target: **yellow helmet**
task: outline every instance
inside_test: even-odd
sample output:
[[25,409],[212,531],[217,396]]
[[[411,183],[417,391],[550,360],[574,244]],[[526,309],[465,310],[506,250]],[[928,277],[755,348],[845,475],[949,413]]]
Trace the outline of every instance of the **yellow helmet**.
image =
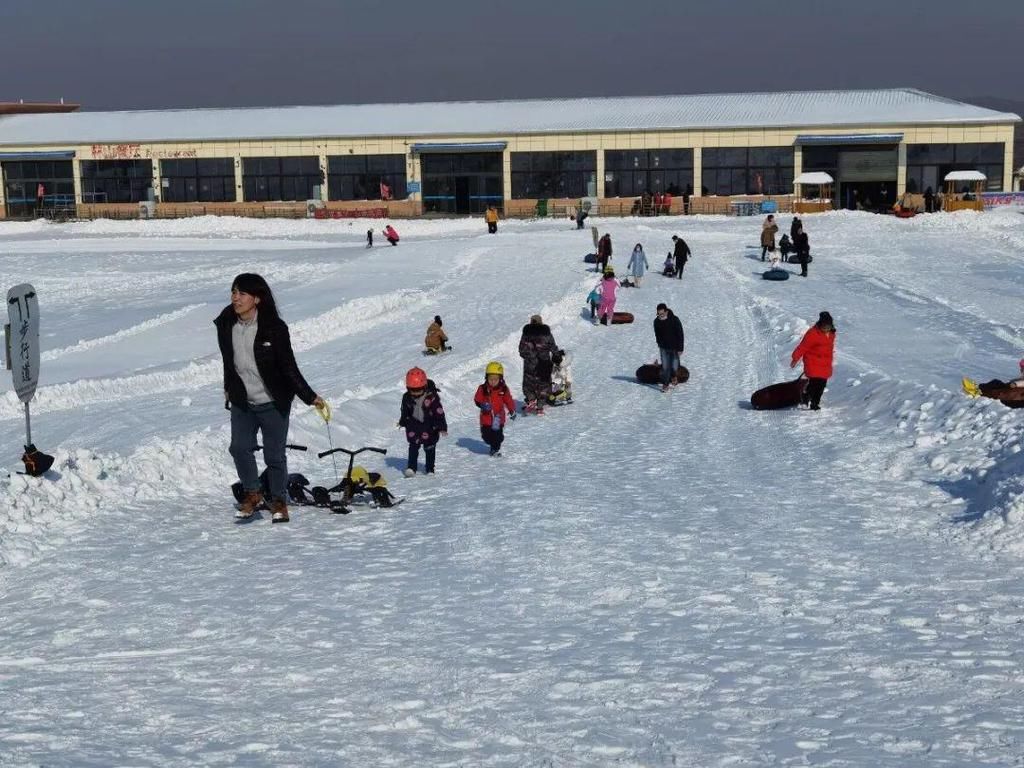
[[504,370],[502,364],[496,361],[491,361],[493,362],[488,363],[485,369],[485,375],[495,374],[503,377]]

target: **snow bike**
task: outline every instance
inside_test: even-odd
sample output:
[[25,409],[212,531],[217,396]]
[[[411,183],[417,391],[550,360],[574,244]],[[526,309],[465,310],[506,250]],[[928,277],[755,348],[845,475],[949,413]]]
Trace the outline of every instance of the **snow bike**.
[[[388,449],[367,446],[354,450],[335,447],[317,454],[320,459],[335,453],[343,453],[349,456],[348,466],[345,477],[336,485],[330,488],[319,486],[311,489],[314,505],[329,508],[336,514],[348,514],[352,511],[348,506],[354,504],[388,508],[399,505],[404,499],[398,499],[388,490],[386,481],[380,473],[366,471],[364,467],[354,464],[356,456],[365,451],[386,454]],[[333,493],[339,498],[331,498]]]
[[[304,506],[314,505],[314,501],[306,490],[310,480],[300,473],[289,473],[287,480],[287,493],[289,502],[295,505]],[[259,478],[262,495],[264,500],[257,509],[267,509],[271,495],[270,491],[268,470],[264,469]],[[237,503],[240,504],[245,496],[245,491],[241,482],[234,482],[231,487],[232,493]],[[286,450],[307,451],[307,446],[291,444],[286,444]],[[252,451],[256,452],[263,449],[258,445],[253,447]]]

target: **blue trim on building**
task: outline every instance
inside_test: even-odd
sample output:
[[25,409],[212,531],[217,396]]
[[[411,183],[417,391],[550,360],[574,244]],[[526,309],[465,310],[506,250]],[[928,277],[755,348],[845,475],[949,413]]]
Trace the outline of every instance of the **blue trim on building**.
[[820,135],[798,135],[794,143],[798,145],[825,145],[848,144],[889,144],[900,143],[904,137],[904,133],[884,133],[880,134],[842,134]]
[[413,153],[456,153],[502,151],[506,148],[507,142],[501,141],[499,142],[464,143],[413,143],[410,148]]
[[0,152],[0,161],[22,161],[45,160],[69,160],[74,159],[76,155],[75,151],[41,151],[39,152],[14,152],[6,153]]

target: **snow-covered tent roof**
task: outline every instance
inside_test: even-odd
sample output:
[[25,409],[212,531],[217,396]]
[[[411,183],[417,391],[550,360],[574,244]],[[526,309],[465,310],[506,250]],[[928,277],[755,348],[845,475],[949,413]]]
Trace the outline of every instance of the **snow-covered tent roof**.
[[947,181],[985,181],[987,178],[985,174],[975,170],[963,170],[961,171],[954,171],[947,173],[943,180]]
[[809,184],[814,185],[831,184],[834,180],[832,176],[825,172],[806,172],[801,174],[794,179],[794,185],[799,184]]
[[922,124],[995,124],[1021,121],[1019,116],[975,106],[908,88],[897,89],[680,95],[672,96],[316,106],[273,108],[138,111],[0,116],[0,145],[34,145],[271,139],[370,137],[473,136],[651,130],[720,129],[760,127],[817,128]]

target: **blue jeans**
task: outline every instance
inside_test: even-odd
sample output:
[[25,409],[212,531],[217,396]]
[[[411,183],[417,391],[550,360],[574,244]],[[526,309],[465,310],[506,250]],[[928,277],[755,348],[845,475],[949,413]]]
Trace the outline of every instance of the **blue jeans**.
[[674,377],[680,365],[680,352],[663,348],[659,348],[661,360],[661,381],[663,385],[668,385],[672,377]]
[[251,405],[246,410],[231,406],[231,442],[229,450],[234,462],[239,479],[245,491],[261,490],[261,485],[253,448],[257,445],[257,431],[262,432],[263,456],[268,472],[268,482],[271,499],[287,501],[287,463],[285,447],[289,423],[289,413],[282,414],[272,402],[267,404]]

